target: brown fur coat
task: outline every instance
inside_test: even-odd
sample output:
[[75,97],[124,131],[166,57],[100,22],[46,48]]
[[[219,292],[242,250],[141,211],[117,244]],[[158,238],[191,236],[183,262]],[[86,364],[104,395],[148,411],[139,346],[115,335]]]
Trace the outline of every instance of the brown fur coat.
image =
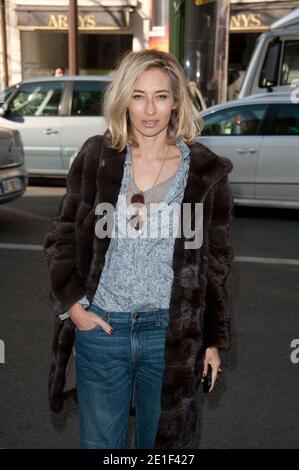
[[[211,345],[228,350],[230,343],[230,319],[227,309],[227,293],[225,284],[231,268],[233,258],[229,232],[233,214],[233,201],[227,175],[232,169],[232,163],[227,159],[216,155],[199,142],[191,146],[189,173],[183,202],[203,202],[203,243],[199,249],[186,249],[184,236],[176,237],[173,256],[173,282],[169,307],[170,318],[165,345],[165,369],[161,397],[162,410],[155,444],[155,448],[190,448],[193,444],[197,412],[196,393],[200,382],[203,354],[206,348]],[[119,152],[109,147],[105,136],[93,136],[86,141],[73,163],[67,179],[67,191],[52,222],[52,230],[45,236],[44,247],[50,278],[50,304],[57,315],[53,346],[52,365],[49,380],[50,408],[56,412],[61,411],[64,399],[65,371],[73,347],[75,327],[70,319],[60,320],[58,316],[85,295],[92,302],[105,261],[105,255],[110,241],[108,237],[101,239],[95,235],[95,225],[100,216],[95,215],[95,206],[102,201],[116,204],[121,184],[125,159],[125,151]]]

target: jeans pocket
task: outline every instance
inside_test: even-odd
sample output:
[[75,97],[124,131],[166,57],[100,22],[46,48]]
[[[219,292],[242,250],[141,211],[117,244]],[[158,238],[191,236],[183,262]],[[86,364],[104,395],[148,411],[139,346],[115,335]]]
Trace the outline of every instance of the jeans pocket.
[[[77,326],[76,330],[79,334],[80,333],[86,334],[91,333],[95,331],[99,328],[99,325],[95,325],[94,327],[86,330],[79,329]],[[90,305],[89,305],[85,308],[86,312],[91,312],[96,313],[92,311],[94,310],[92,310]]]
[[101,329],[98,324],[97,326],[96,324],[96,326],[90,329],[86,330],[82,330],[77,327],[76,330],[79,333],[87,334],[92,333],[96,331],[100,328]]

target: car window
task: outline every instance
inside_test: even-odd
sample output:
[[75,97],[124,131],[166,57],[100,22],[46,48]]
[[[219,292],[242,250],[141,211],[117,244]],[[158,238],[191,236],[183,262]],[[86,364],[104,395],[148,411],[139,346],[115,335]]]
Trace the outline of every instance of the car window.
[[3,90],[0,90],[0,103],[4,104],[3,103],[8,100],[9,96],[11,96],[13,92],[17,89],[17,85],[13,85],[13,86],[8,87]]
[[97,116],[102,115],[102,110],[103,98],[104,92],[108,83],[104,81],[98,82],[92,81],[80,82],[75,82],[74,86],[72,103],[71,114],[73,116]]
[[10,102],[8,107],[7,114],[14,116],[58,116],[60,103],[64,82],[43,82],[23,84]]
[[299,41],[293,41],[286,41],[285,44],[282,65],[281,79],[280,84],[283,85],[291,85],[294,80],[299,80],[299,56],[298,52],[299,48]]
[[271,120],[271,124],[270,135],[299,135],[299,104],[277,104],[274,110],[274,114]]
[[259,79],[259,88],[265,88],[270,85],[275,86],[277,85],[277,66],[275,69],[275,76],[273,77],[274,81],[272,82],[269,81],[267,76],[270,72],[269,67],[272,68],[275,62],[272,61],[276,61],[276,66],[282,53],[281,52],[282,42],[276,38],[271,41],[268,47],[263,64],[261,72]]
[[257,105],[235,106],[231,108],[227,108],[205,116],[203,116],[205,126],[201,135],[238,136],[243,135],[255,135],[259,132],[267,107],[266,103],[261,105]]

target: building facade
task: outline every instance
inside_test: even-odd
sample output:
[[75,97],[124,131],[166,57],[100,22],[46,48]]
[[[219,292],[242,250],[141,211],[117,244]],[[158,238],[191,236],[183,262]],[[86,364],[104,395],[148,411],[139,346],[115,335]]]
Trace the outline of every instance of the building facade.
[[[55,66],[59,65],[68,70],[68,0],[5,0],[5,29],[7,48],[7,61],[8,83],[13,84],[23,79],[37,76],[50,75]],[[118,58],[129,50],[139,50],[148,47],[150,28],[150,19],[152,8],[152,0],[145,0],[141,2],[134,0],[78,0],[78,27],[79,31],[78,48],[78,56],[80,74],[107,74],[113,69]],[[3,87],[4,75],[3,32],[2,33],[0,67],[0,86]]]
[[[181,61],[187,73],[186,62],[190,61],[186,54],[188,47],[194,54],[194,72],[190,70],[190,79],[195,80],[198,73],[198,61],[202,55],[202,61],[207,77],[202,75],[205,84],[221,74],[221,83],[227,91],[227,98],[231,99],[235,97],[240,87],[258,36],[269,28],[273,22],[289,13],[293,9],[299,6],[299,0],[186,0],[178,2],[177,0],[77,0],[78,5],[79,49],[79,66],[80,74],[103,74],[110,73],[120,56],[129,50],[138,50],[150,47],[173,51]],[[7,83],[12,85],[25,78],[51,74],[53,68],[58,65],[63,66],[68,74],[68,0],[0,0],[5,6],[5,25],[1,22],[0,53],[0,89]],[[223,37],[219,41],[220,47],[209,54],[205,44],[202,54],[196,50],[196,43],[206,40],[207,46],[213,39],[213,27],[216,35],[217,31],[223,32]],[[229,3],[229,18],[224,21],[222,12],[218,16],[222,22],[216,28],[217,18],[213,18],[213,6],[218,4],[214,11],[219,13],[219,6]],[[175,41],[169,41],[169,26],[174,31]],[[4,39],[6,43],[6,55],[3,48]],[[174,28],[173,24],[179,24],[178,30]],[[205,9],[205,16],[199,14]]]

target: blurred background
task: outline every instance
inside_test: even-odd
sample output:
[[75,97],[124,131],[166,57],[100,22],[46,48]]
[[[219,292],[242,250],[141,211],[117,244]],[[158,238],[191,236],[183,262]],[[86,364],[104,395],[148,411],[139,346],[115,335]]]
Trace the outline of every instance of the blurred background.
[[[298,6],[298,1],[290,0],[271,1],[267,0],[135,0],[78,0],[78,73],[83,74],[94,75],[111,73],[119,57],[127,51],[153,47],[172,52],[179,58],[186,71],[188,79],[194,81],[199,85],[207,105],[215,104],[235,97],[240,88],[243,77],[255,46],[256,40],[260,33],[269,30],[271,24],[289,13]],[[22,80],[38,76],[51,75],[53,68],[59,64],[69,73],[68,50],[68,0],[0,0],[1,13],[0,68],[0,88],[5,88]]]

